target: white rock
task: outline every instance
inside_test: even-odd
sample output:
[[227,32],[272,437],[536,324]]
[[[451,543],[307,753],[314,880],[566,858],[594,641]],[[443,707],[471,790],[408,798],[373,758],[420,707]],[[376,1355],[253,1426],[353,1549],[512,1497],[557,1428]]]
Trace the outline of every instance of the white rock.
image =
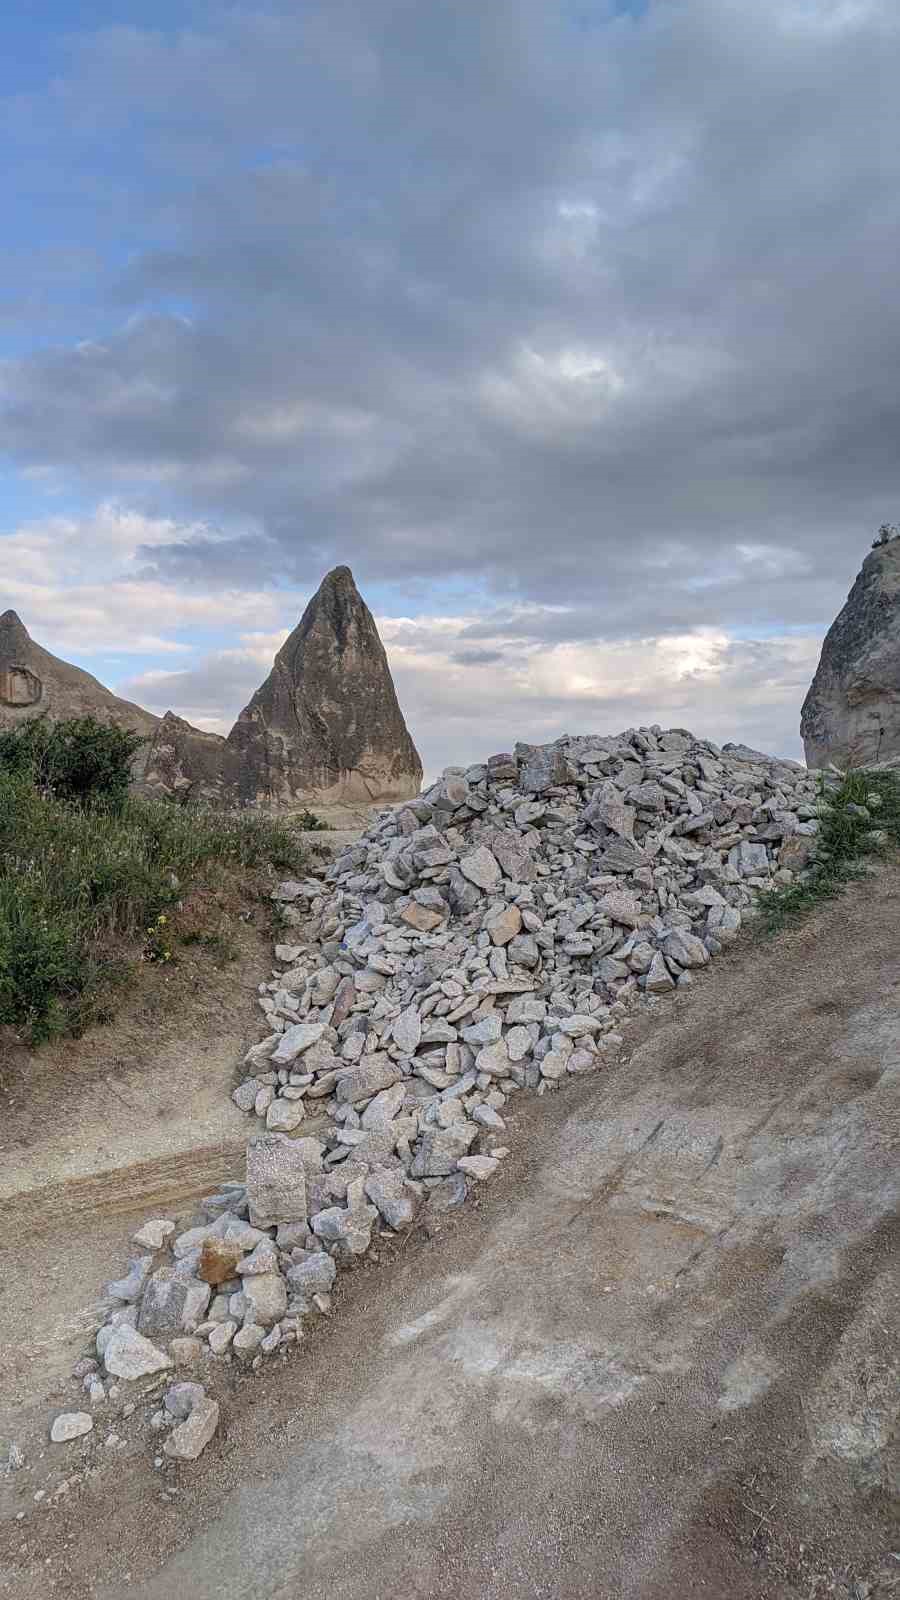
[[154,1250],[160,1249],[175,1232],[175,1222],[167,1219],[152,1219],[144,1224],[140,1230],[133,1236],[133,1243],[139,1247]]
[[461,1157],[457,1162],[458,1169],[479,1181],[483,1181],[492,1175],[500,1165],[498,1160],[488,1156],[475,1156]]
[[124,1325],[115,1329],[104,1347],[103,1358],[107,1371],[115,1377],[131,1380],[157,1372],[170,1369],[173,1364],[172,1360],[132,1327]]
[[93,1419],[89,1414],[82,1412],[63,1413],[56,1417],[51,1427],[50,1438],[52,1443],[65,1443],[87,1434],[92,1431],[94,1424]]

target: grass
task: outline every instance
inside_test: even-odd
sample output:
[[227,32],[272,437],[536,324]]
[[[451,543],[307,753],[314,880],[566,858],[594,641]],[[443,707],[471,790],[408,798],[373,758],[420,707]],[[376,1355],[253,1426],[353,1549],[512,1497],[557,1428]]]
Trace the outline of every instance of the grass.
[[824,779],[820,788],[819,821],[815,858],[802,879],[760,895],[758,927],[764,934],[773,934],[811,912],[817,905],[841,893],[847,883],[865,876],[872,858],[883,857],[900,844],[900,782],[894,772],[851,771],[834,784]]
[[229,875],[255,876],[257,895],[274,875],[306,870],[306,850],[292,829],[259,815],[214,813],[129,797],[117,806],[99,802],[79,806],[39,788],[27,773],[0,770],[0,1021],[31,1043],[83,1032],[85,1026],[113,1014],[116,983],[134,971],[136,960],[176,960],[179,943],[197,943],[221,959],[228,959],[228,945],[219,928],[190,918],[188,930],[178,930],[179,911],[191,897],[204,909],[213,899],[194,891],[210,889]]

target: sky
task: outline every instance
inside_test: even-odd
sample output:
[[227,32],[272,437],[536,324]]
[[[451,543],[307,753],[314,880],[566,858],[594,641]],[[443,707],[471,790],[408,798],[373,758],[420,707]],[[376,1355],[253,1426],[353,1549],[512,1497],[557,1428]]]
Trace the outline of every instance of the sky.
[[37,641],[158,713],[171,707],[200,726],[226,732],[328,568],[348,563],[382,630],[401,703],[429,773],[526,741],[661,722],[799,757],[799,711],[822,641],[881,522],[900,521],[900,94],[900,11],[895,0],[309,0],[260,5],[34,0],[6,25],[0,80],[5,249],[0,259],[0,609],[15,608]]

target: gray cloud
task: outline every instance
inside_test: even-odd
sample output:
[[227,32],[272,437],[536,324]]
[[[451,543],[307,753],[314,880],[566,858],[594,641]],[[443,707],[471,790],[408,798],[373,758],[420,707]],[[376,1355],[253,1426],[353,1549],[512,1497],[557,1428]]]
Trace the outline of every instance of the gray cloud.
[[[484,634],[531,642],[648,636],[706,624],[822,630],[843,597],[871,530],[898,511],[900,317],[894,279],[900,232],[900,104],[895,93],[900,17],[892,0],[842,7],[834,0],[659,0],[638,20],[599,8],[590,28],[541,0],[421,6],[410,0],[322,0],[307,7],[229,14],[174,41],[130,28],[106,30],[87,42],[51,96],[11,118],[23,158],[38,137],[81,160],[130,129],[137,178],[147,186],[147,235],[103,288],[105,327],[85,348],[58,345],[7,368],[0,441],[18,462],[52,466],[152,510],[202,517],[222,533],[157,544],[143,554],[147,577],[185,586],[314,582],[329,563],[350,560],[362,584],[476,577],[510,614],[485,621]],[[95,213],[99,237],[119,224],[126,198],[114,188],[111,219]],[[527,602],[567,604],[566,612],[523,614]]]

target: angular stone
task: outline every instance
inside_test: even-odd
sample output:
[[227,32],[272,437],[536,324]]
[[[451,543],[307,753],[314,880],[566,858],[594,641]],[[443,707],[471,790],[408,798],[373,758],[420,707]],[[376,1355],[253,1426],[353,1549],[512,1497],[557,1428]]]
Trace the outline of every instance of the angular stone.
[[500,1039],[494,1043],[487,1045],[478,1052],[475,1064],[477,1072],[486,1073],[498,1077],[508,1077],[510,1058],[506,1040]]
[[160,1249],[175,1232],[175,1223],[167,1219],[152,1219],[145,1223],[142,1227],[133,1237],[132,1242],[140,1247],[154,1251]]
[[500,1165],[499,1161],[491,1157],[482,1155],[461,1157],[457,1168],[478,1181],[483,1181],[494,1173]]
[[199,1383],[181,1381],[170,1386],[165,1395],[163,1402],[165,1410],[178,1421],[185,1420],[197,1403],[205,1398],[205,1388]]
[[310,1140],[290,1140],[284,1134],[267,1134],[248,1141],[246,1157],[246,1185],[251,1219],[257,1226],[266,1227],[282,1222],[307,1221],[306,1178]]
[[646,976],[645,987],[647,992],[653,994],[664,993],[674,988],[674,981],[665,961],[662,952],[658,951],[655,955]]
[[457,1207],[465,1201],[467,1194],[465,1174],[459,1171],[455,1171],[431,1188],[428,1195],[428,1211],[434,1213],[443,1213]]
[[204,1283],[215,1286],[225,1282],[233,1277],[244,1252],[238,1245],[214,1238],[207,1238],[203,1243],[197,1275]]
[[172,1429],[163,1447],[165,1455],[173,1459],[189,1461],[196,1460],[212,1439],[217,1429],[219,1421],[219,1407],[217,1402],[205,1396],[196,1402],[185,1420]]
[[140,1298],[153,1265],[153,1255],[147,1255],[129,1260],[129,1271],[124,1278],[108,1282],[105,1286],[105,1292],[108,1296],[126,1302],[134,1302]]
[[197,1364],[201,1357],[203,1348],[199,1338],[191,1336],[181,1336],[171,1339],[169,1346],[169,1352],[177,1367],[191,1367]]
[[490,850],[482,845],[460,859],[459,868],[464,877],[484,891],[489,891],[495,888],[502,878],[501,870],[496,858]]
[[393,1229],[400,1229],[409,1225],[415,1214],[415,1205],[412,1197],[404,1185],[401,1173],[385,1168],[375,1168],[364,1184],[366,1196],[375,1206],[388,1226]]
[[363,1254],[368,1248],[371,1241],[371,1231],[377,1212],[374,1206],[358,1206],[349,1208],[332,1207],[321,1211],[311,1219],[311,1225],[316,1235],[330,1242],[338,1243],[342,1249],[353,1255]]
[[520,933],[522,925],[522,917],[518,907],[514,905],[508,905],[497,912],[490,914],[485,921],[485,926],[490,935],[492,943],[496,946],[505,946]]
[[558,1031],[562,1033],[569,1038],[579,1038],[596,1033],[602,1029],[602,1019],[597,1016],[574,1013],[558,1020]]
[[244,1279],[250,1276],[257,1276],[264,1273],[278,1272],[278,1253],[275,1245],[269,1237],[264,1237],[257,1245],[249,1256],[239,1263],[237,1269],[238,1274]]
[[682,929],[675,929],[666,934],[660,947],[665,956],[683,968],[699,967],[707,964],[710,958],[709,953],[702,941],[694,935]]
[[514,1025],[506,1035],[506,1044],[508,1057],[511,1062],[521,1061],[524,1057],[532,1052],[533,1046],[533,1041],[530,1033],[526,1027],[521,1025]]
[[383,1090],[392,1087],[402,1076],[400,1069],[384,1054],[379,1053],[361,1061],[358,1066],[345,1074],[338,1080],[336,1087],[336,1097],[341,1103],[353,1104],[369,1098]]
[[439,913],[411,901],[400,913],[402,920],[409,926],[419,932],[426,933],[431,932],[440,927],[444,919]]
[[506,1125],[503,1119],[494,1108],[486,1104],[482,1104],[475,1107],[472,1113],[472,1119],[480,1126],[497,1131],[503,1131]]
[[818,666],[801,711],[801,729],[807,764],[819,769],[832,763],[843,771],[884,761],[900,753],[900,712],[898,708],[898,662],[900,658],[900,540],[889,536],[867,554],[845,604],[825,637]]
[[50,1438],[53,1443],[65,1443],[83,1436],[92,1431],[94,1425],[93,1418],[88,1414],[81,1411],[71,1413],[63,1413],[56,1417],[51,1427]]
[[249,1361],[256,1354],[266,1335],[266,1329],[260,1325],[249,1322],[243,1325],[234,1336],[232,1343],[232,1349],[239,1359]]
[[247,1077],[232,1093],[231,1098],[233,1102],[239,1109],[248,1114],[255,1110],[256,1102],[262,1086],[256,1077]]
[[525,764],[520,774],[519,785],[522,791],[528,794],[543,794],[547,789],[563,785],[568,781],[569,769],[563,750],[557,745],[527,747]]
[[214,1355],[222,1355],[230,1347],[237,1330],[237,1323],[229,1318],[218,1324],[209,1332],[209,1347]]
[[290,1133],[304,1120],[306,1114],[303,1099],[290,1099],[279,1097],[269,1105],[266,1115],[266,1125],[268,1131]]
[[126,1380],[133,1380],[156,1372],[170,1369],[173,1364],[169,1356],[154,1346],[150,1341],[128,1325],[116,1328],[105,1346],[103,1358],[107,1370],[111,1375]]
[[413,1055],[418,1047],[422,1032],[422,1022],[416,1005],[411,1005],[404,1010],[394,1020],[392,1024],[392,1036],[398,1048],[408,1055]]
[[141,1302],[137,1325],[140,1333],[148,1338],[166,1337],[183,1331],[183,1320],[189,1292],[189,1279],[176,1275],[176,1268],[163,1267],[153,1274],[148,1282]]
[[626,890],[613,890],[604,895],[599,902],[599,909],[607,914],[615,922],[627,927],[638,928],[641,918],[640,901]]
[[304,1052],[321,1039],[325,1031],[325,1025],[320,1023],[299,1023],[286,1029],[271,1057],[272,1066],[278,1067],[290,1065]]
[[318,1250],[308,1255],[305,1260],[289,1269],[287,1275],[287,1281],[293,1295],[311,1296],[317,1293],[328,1293],[333,1285],[338,1269],[332,1257],[324,1251]]
[[423,1133],[415,1154],[411,1168],[411,1176],[416,1179],[431,1176],[444,1177],[455,1171],[459,1158],[467,1153],[478,1131],[475,1125],[465,1121],[448,1128],[427,1127]]
[[403,1106],[406,1094],[406,1086],[402,1081],[374,1096],[361,1115],[361,1128],[367,1131],[383,1131],[389,1128],[391,1124],[398,1116]]
[[247,1319],[267,1329],[283,1316],[287,1307],[287,1291],[285,1281],[278,1272],[247,1276],[243,1280],[243,1292],[247,1308]]

